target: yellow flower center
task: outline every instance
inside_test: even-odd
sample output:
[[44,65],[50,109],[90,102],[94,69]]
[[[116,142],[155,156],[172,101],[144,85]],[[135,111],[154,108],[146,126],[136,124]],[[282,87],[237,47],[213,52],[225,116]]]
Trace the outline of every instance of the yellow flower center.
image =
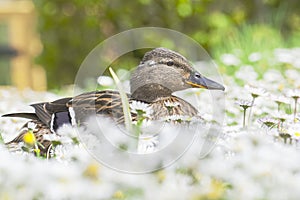
[[36,143],[36,139],[35,136],[31,130],[29,130],[28,132],[27,130],[27,134],[26,132],[23,137],[23,141],[27,144],[32,146]]
[[117,191],[113,194],[113,196],[114,198],[119,199],[124,199],[125,198],[125,194],[120,190],[119,190]]
[[295,132],[294,135],[298,137],[300,137],[300,132]]
[[92,163],[90,164],[89,164],[83,173],[83,175],[92,179],[96,179],[95,180],[98,178],[99,170],[99,165],[96,163]]
[[278,87],[279,92],[280,91],[283,91],[284,87],[285,87],[284,84],[280,84]]

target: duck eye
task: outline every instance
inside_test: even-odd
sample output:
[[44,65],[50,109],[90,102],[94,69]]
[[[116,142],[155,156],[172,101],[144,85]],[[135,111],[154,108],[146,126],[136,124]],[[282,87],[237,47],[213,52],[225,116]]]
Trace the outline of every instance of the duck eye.
[[172,61],[168,61],[167,64],[169,66],[173,66],[174,64],[174,62]]
[[198,73],[196,73],[195,76],[197,78],[201,78],[201,75]]

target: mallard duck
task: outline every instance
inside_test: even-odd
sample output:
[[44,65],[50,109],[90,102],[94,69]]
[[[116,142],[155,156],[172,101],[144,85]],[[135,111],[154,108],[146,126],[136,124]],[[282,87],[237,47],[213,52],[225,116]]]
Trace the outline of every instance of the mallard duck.
[[[191,117],[197,116],[198,112],[196,108],[186,101],[173,95],[174,92],[191,88],[203,88],[213,90],[224,90],[224,87],[220,84],[205,77],[195,70],[186,58],[176,52],[165,48],[156,48],[146,53],[138,66],[131,76],[130,82],[131,94],[127,94],[130,104],[134,102],[142,102],[153,110],[149,117],[149,120],[157,120],[162,119],[168,116],[178,115]],[[34,122],[35,126],[32,131],[37,140],[42,153],[46,153],[51,143],[43,138],[43,135],[55,133],[64,124],[83,124],[87,117],[93,114],[97,114],[114,118],[119,123],[123,123],[123,112],[121,99],[119,91],[107,90],[83,93],[77,96],[60,99],[52,102],[44,102],[31,105],[36,111],[33,113],[15,113],[3,115],[5,117],[19,117],[31,119],[31,121],[25,124],[21,132],[17,137],[7,144],[9,145],[18,143],[23,141],[23,136],[29,129],[29,124]],[[136,121],[136,113],[131,111],[132,119]]]

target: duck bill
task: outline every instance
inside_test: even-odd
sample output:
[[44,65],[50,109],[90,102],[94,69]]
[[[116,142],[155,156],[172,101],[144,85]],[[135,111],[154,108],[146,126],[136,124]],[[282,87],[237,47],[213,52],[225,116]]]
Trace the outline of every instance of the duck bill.
[[197,78],[193,76],[191,76],[189,81],[187,81],[188,84],[195,88],[203,88],[211,90],[220,90],[224,91],[225,89],[226,88],[222,85],[214,81],[203,76],[199,77],[201,78]]

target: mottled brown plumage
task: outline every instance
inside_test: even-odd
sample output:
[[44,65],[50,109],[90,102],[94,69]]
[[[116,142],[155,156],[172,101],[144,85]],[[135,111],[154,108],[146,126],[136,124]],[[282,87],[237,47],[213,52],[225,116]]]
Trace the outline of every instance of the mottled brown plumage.
[[[44,139],[44,135],[51,134],[53,134],[49,128],[49,127],[39,120],[34,120],[27,122],[21,129],[17,137],[15,138],[11,141],[7,143],[6,144],[9,149],[11,149],[11,151],[18,150],[18,144],[24,142],[24,136],[29,132],[27,131],[32,131],[35,137],[37,146],[40,151],[40,155],[45,156],[47,155],[47,152],[49,152],[51,148],[52,144],[50,141]],[[32,129],[28,128],[29,124],[30,123],[34,123],[34,129]],[[32,149],[36,147],[31,146],[33,147]],[[32,152],[35,153],[37,152]]]

